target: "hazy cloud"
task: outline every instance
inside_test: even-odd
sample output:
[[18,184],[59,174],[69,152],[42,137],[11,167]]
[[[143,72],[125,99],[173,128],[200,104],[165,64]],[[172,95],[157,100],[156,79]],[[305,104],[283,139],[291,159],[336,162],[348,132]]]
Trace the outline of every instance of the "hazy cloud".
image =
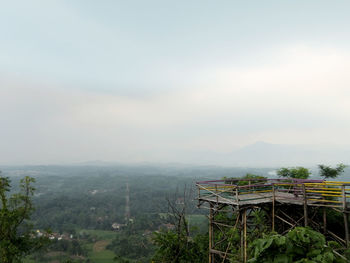
[[[230,151],[236,147],[262,140],[278,143],[349,144],[348,134],[350,130],[348,125],[350,113],[349,94],[347,87],[350,77],[346,70],[350,65],[350,56],[347,51],[324,48],[315,49],[305,46],[293,46],[279,49],[270,54],[272,63],[266,66],[247,68],[224,67],[192,69],[184,75],[185,81],[192,85],[176,90],[160,91],[150,96],[142,97],[119,96],[108,93],[87,91],[54,85],[38,81],[28,81],[2,77],[1,83],[0,100],[1,138],[7,138],[0,143],[3,150],[2,158],[3,162],[28,161],[41,161],[101,159],[130,161],[149,160],[170,156],[175,152],[197,149],[219,151]],[[203,75],[207,82],[198,77]]]
[[173,3],[156,0],[148,1],[106,1],[99,3],[92,1],[52,1],[34,0],[29,2],[19,1],[4,2],[0,11],[0,29],[2,33],[0,44],[0,144],[1,151],[0,163],[36,163],[69,162],[93,160],[146,161],[188,161],[187,157],[200,151],[229,152],[234,148],[260,141],[288,144],[350,144],[348,123],[350,114],[349,97],[350,39],[346,33],[349,26],[348,1],[341,1],[336,5],[327,1],[295,1],[288,3],[276,1],[246,3],[234,1],[180,1]]

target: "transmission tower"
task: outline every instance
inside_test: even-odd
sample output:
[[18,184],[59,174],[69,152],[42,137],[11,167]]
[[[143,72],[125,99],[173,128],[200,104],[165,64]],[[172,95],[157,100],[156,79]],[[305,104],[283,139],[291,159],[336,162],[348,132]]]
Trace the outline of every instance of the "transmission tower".
[[129,201],[130,203],[129,189],[129,185],[130,184],[126,183],[126,199],[125,214],[125,223],[128,224],[130,220],[130,208]]

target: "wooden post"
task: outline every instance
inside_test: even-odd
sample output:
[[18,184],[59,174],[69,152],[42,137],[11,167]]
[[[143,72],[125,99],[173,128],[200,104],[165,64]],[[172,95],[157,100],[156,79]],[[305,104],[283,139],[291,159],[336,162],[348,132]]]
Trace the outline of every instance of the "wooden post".
[[326,207],[324,207],[323,210],[323,227],[324,235],[326,235],[327,231],[327,218]]
[[275,231],[275,187],[273,183],[272,188],[272,231]]
[[345,235],[346,247],[349,248],[349,230],[348,223],[349,219],[348,214],[344,212],[343,215],[344,219]]
[[244,218],[244,263],[248,262],[247,261],[247,209],[244,209],[244,214],[243,212]]
[[304,201],[304,226],[307,227],[308,225],[308,215],[307,200],[306,192],[305,188],[305,184],[302,184],[302,188]]
[[213,227],[213,208],[214,208],[212,204],[210,204],[209,224],[209,263],[214,263],[215,261],[214,255],[211,251],[211,250],[214,246],[213,242],[214,238]]
[[346,209],[346,205],[347,207],[346,200],[346,196],[345,185],[343,185],[341,186],[342,194],[342,207],[345,212]]
[[347,210],[346,193],[345,189],[345,185],[342,185],[341,190],[342,188],[342,196],[343,214],[344,219],[345,235],[346,247],[349,248],[349,232],[348,221],[349,219],[348,214],[346,210]]
[[240,231],[241,247],[241,259],[243,263],[244,259],[244,213],[243,211],[240,215],[241,220],[240,221]]

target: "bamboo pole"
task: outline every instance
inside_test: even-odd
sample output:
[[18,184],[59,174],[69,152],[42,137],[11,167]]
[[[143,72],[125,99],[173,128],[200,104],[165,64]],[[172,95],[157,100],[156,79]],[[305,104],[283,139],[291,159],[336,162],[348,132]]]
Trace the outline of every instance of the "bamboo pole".
[[272,200],[272,231],[275,231],[275,186],[273,183],[272,187],[272,191],[273,195]]
[[276,218],[277,218],[287,224],[291,226],[291,227],[295,227],[296,224],[293,224],[289,222],[281,217],[277,215],[276,214]]
[[345,212],[347,204],[346,203],[346,197],[345,186],[343,185],[341,186],[342,198],[342,203],[343,209]]
[[307,198],[305,188],[305,184],[302,184],[303,197],[304,205],[304,224],[306,228],[308,225],[308,213],[307,202]]
[[244,225],[243,227],[244,223],[244,211],[243,211],[240,216],[241,220],[240,221],[240,237],[241,241],[240,239],[241,246],[240,246],[241,257],[242,263],[244,260]]
[[213,241],[213,206],[214,205],[210,204],[209,225],[209,263],[215,263],[214,255],[212,254],[212,250],[214,246]]
[[338,236],[332,232],[330,231],[328,231],[328,235],[329,234],[339,241],[343,243],[344,244],[346,244],[346,240],[343,239]]
[[347,213],[343,213],[344,220],[345,234],[346,247],[349,248],[349,234],[348,219],[349,221],[348,215]]
[[247,211],[248,210],[244,209],[244,263],[248,262],[247,261]]
[[346,247],[349,247],[349,234],[348,219],[348,214],[346,212],[347,208],[346,197],[345,185],[342,185],[341,187],[342,191],[342,195],[343,209],[344,225],[345,231],[345,235]]
[[323,211],[323,225],[324,235],[326,235],[327,231],[327,216],[326,209],[324,206]]

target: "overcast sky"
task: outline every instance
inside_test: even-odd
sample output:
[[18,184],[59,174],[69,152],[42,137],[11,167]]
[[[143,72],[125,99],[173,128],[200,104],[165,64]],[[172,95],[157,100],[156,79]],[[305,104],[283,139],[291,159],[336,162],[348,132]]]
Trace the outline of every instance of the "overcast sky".
[[259,141],[278,144],[350,145],[350,1],[295,1],[227,1],[183,0],[172,1],[158,0],[122,1],[112,0],[94,1],[15,0],[0,2],[0,164],[38,164],[80,162],[94,160],[130,162],[149,161],[153,162],[186,161],[180,157],[184,152],[226,152]]

